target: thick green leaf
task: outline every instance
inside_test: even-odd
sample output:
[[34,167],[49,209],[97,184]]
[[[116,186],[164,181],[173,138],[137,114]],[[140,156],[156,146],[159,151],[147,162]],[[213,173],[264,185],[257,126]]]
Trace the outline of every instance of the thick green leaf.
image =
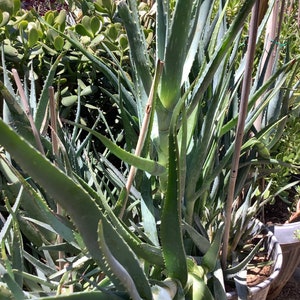
[[170,278],[177,279],[181,282],[182,286],[185,287],[187,280],[187,267],[186,256],[184,248],[181,224],[181,206],[180,177],[179,152],[175,132],[175,125],[177,118],[174,116],[171,128],[171,132],[169,136],[169,152],[168,175],[168,181],[166,196],[163,207],[161,219],[161,237],[162,249],[167,271]]
[[208,272],[212,272],[215,268],[219,259],[219,256],[222,243],[223,233],[224,229],[224,225],[221,225],[218,229],[216,233],[213,241],[211,246],[205,254],[202,259],[201,264],[204,268],[207,268]]
[[126,29],[126,31],[130,48],[131,61],[133,65],[134,81],[136,89],[136,93],[135,94],[137,106],[139,113],[141,119],[144,114],[144,111],[151,87],[152,79],[150,68],[151,63],[149,58],[147,46],[145,39],[144,33],[140,23],[139,18],[137,7],[137,4],[135,0],[129,0],[129,8],[125,1],[120,1],[118,5],[118,10]]
[[9,110],[10,115],[8,120],[13,128],[24,137],[34,145],[35,144],[35,140],[30,127],[29,121],[25,113],[15,98],[6,87],[2,81],[0,81],[0,91],[2,95]]
[[[100,204],[105,210],[110,218],[111,221],[116,229],[130,247],[135,252],[137,256],[146,261],[154,265],[163,266],[163,260],[162,256],[161,249],[145,243],[143,242],[127,228],[123,226],[120,220],[116,216],[116,215],[108,205],[105,198],[104,200],[101,194],[102,193],[98,193],[90,187],[81,179],[77,178],[80,183],[86,191],[88,191],[92,198],[97,199]],[[120,198],[125,195],[121,192]]]
[[183,229],[185,229],[190,236],[193,241],[193,242],[200,252],[204,255],[209,249],[211,245],[208,239],[202,235],[194,228],[190,225],[186,223],[184,224],[183,225]]
[[[100,220],[98,228],[99,236],[99,246],[102,252],[107,264],[116,277],[118,277],[120,281],[124,286],[133,300],[138,300],[141,298],[136,288],[135,282],[134,282],[132,278],[128,272],[119,262],[113,255],[109,249],[109,248],[106,241],[109,236],[109,235],[104,236],[105,229]],[[125,247],[125,249],[124,248],[119,250],[123,251],[127,249]]]
[[261,239],[255,246],[247,256],[247,257],[237,264],[236,265],[229,268],[224,271],[224,275],[228,278],[231,278],[235,276],[242,270],[246,267],[253,258],[254,256],[258,251],[261,246],[263,239]]
[[206,283],[203,279],[198,276],[194,274],[189,274],[190,278],[189,279],[191,282],[191,292],[190,290],[191,295],[192,295],[190,299],[196,300],[213,300],[215,299],[211,293]]
[[64,46],[64,39],[60,36],[56,36],[53,41],[53,42],[55,49],[56,50],[58,51],[62,51]]
[[149,94],[151,86],[152,79],[149,67],[149,59],[148,55],[147,46],[142,28],[139,22],[139,20],[136,1],[129,0],[130,8],[128,6],[125,1],[121,1],[118,5],[118,10],[121,17],[125,25],[126,30],[131,51],[132,61],[135,65],[135,69],[136,73],[135,76],[139,77],[143,85],[144,91]]
[[93,38],[93,34],[82,24],[78,23],[80,24],[76,24],[75,29],[77,33],[83,36],[88,36],[92,38]]
[[42,261],[34,257],[30,254],[24,251],[23,255],[26,260],[30,262],[33,266],[39,270],[43,271],[42,272],[45,276],[49,276],[57,271],[53,268],[44,263],[40,262]]
[[8,273],[6,273],[2,275],[2,280],[5,282],[12,293],[14,297],[13,299],[16,299],[21,300],[26,299],[26,298],[21,288]]
[[3,27],[4,26],[9,22],[10,18],[10,14],[8,12],[4,11],[0,11],[0,27]]
[[12,214],[9,215],[5,223],[2,227],[0,233],[0,241],[4,241],[9,233],[13,225],[13,218],[19,208],[20,204],[21,196],[23,192],[23,188],[21,187],[18,195],[14,204],[12,208],[11,207]]
[[[102,253],[99,248],[98,243],[98,235],[97,231],[99,221],[102,221],[108,234],[110,239],[115,243],[116,247],[111,247],[110,249],[114,255],[126,269],[137,285],[138,292],[146,299],[150,299],[151,291],[146,277],[135,256],[128,246],[123,240],[115,229],[111,224],[102,210],[84,189],[60,170],[25,141],[21,138],[0,119],[0,143],[14,158],[21,168],[31,176],[45,191],[50,196],[63,207],[76,225],[91,255],[99,265],[111,279],[117,287],[121,287],[118,279],[113,276],[104,261]],[[124,247],[128,249],[123,257]]]
[[[75,242],[74,233],[71,225],[69,227],[58,218],[50,208],[40,192],[35,190],[21,174],[4,160],[0,160],[0,169],[6,177],[9,183],[6,187],[6,193],[9,193],[10,197],[14,197],[18,200],[17,195],[21,185],[25,188],[21,198],[22,208],[26,213],[28,215],[32,218],[51,225],[51,227],[55,230],[56,234],[47,230],[40,228],[38,232],[36,231],[36,227],[32,226],[28,221],[23,218],[23,215],[18,215],[18,221],[21,222],[21,232],[27,236],[33,239],[33,235],[37,238],[33,240],[30,240],[37,246],[41,246],[46,240],[50,242],[55,240],[57,233],[58,234],[75,247],[78,247]],[[8,174],[8,170],[12,172]]]
[[57,299],[64,300],[109,300],[107,299],[114,300],[129,300],[129,299],[126,295],[120,296],[111,292],[112,293],[101,291],[91,291],[89,292],[85,292],[75,293],[68,295],[64,295],[45,297],[41,297],[38,299],[43,300],[55,300]]
[[161,84],[159,92],[159,96],[162,103],[167,109],[173,109],[177,103],[180,93],[183,68],[185,62],[188,49],[187,50],[187,45],[190,27],[190,22],[194,0],[177,0],[174,15],[172,19],[172,24],[169,32],[168,41],[165,51],[165,56],[163,59],[165,63],[163,74],[162,72]]
[[214,4],[214,1],[210,0],[205,0],[200,4],[196,5],[195,11],[193,17],[191,21],[192,25],[190,29],[188,49],[183,69],[183,74],[182,83],[187,79],[192,67],[196,55],[199,48],[199,43],[201,43],[200,39],[203,34],[203,29],[206,28],[207,22],[211,8]]

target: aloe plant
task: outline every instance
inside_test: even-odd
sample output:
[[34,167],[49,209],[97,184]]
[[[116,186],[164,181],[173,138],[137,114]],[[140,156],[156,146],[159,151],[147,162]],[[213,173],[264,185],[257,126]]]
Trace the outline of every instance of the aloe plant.
[[[230,2],[177,0],[176,2],[156,1],[156,43],[148,45],[135,0],[117,2],[117,10],[126,30],[130,54],[131,69],[127,69],[105,41],[99,43],[107,52],[109,58],[98,57],[96,52],[80,43],[77,36],[67,34],[50,22],[47,16],[38,19],[44,27],[62,38],[80,53],[118,89],[118,95],[110,95],[118,106],[124,131],[125,149],[117,145],[118,139],[108,137],[99,132],[80,123],[80,92],[78,96],[78,113],[74,120],[62,120],[69,125],[62,128],[60,156],[56,153],[48,158],[33,147],[32,134],[30,130],[28,136],[14,131],[0,119],[0,143],[10,154],[20,169],[31,177],[29,182],[4,158],[6,172],[14,172],[14,177],[33,199],[36,207],[42,208],[44,215],[25,219],[61,236],[65,242],[73,247],[71,252],[75,257],[73,264],[67,256],[65,261],[72,265],[56,273],[51,268],[41,281],[17,264],[29,253],[22,251],[12,255],[15,260],[4,259],[7,268],[3,273],[4,293],[9,291],[20,299],[33,296],[37,284],[49,286],[46,298],[51,299],[55,290],[61,295],[64,286],[81,291],[59,297],[64,298],[79,297],[125,299],[225,299],[224,276],[231,278],[248,263],[260,245],[254,248],[244,260],[234,267],[234,255],[239,251],[238,246],[249,238],[251,219],[263,204],[264,196],[252,203],[254,196],[259,194],[258,182],[260,166],[269,162],[273,136],[278,137],[279,128],[286,115],[285,107],[279,107],[277,119],[269,119],[261,131],[254,130],[253,124],[259,115],[267,110],[272,99],[281,93],[298,59],[279,65],[267,82],[261,84],[262,73],[255,67],[249,92],[242,86],[246,62],[252,64],[246,57],[241,43],[244,25],[256,0],[245,1],[229,25],[226,21],[226,9]],[[223,216],[229,184],[231,161],[233,156],[240,94],[246,92],[249,99],[243,133],[247,138],[242,142],[238,168],[239,175],[232,197],[243,199],[232,210],[228,255],[222,269],[219,255],[224,237],[224,225]],[[16,202],[12,208],[8,202],[6,206],[12,217],[6,219],[5,238],[13,237],[13,243],[21,245]],[[77,25],[76,33],[97,39],[99,25],[92,17],[83,19],[83,26]],[[1,90],[17,121],[27,122],[21,108],[9,99],[16,97],[2,85]],[[98,11],[104,11],[110,18],[115,7],[113,1],[97,1]],[[61,205],[67,216],[52,215],[51,208],[52,201]],[[46,111],[40,99],[40,110],[35,119],[39,129]],[[92,139],[100,140],[105,149],[100,155],[91,145]],[[122,162],[123,173],[110,162],[113,154]],[[138,139],[131,126],[140,126],[139,147],[132,142]],[[22,290],[24,279],[33,283],[27,293]],[[78,273],[85,277],[86,287],[78,285]],[[87,139],[83,141],[78,132],[83,129],[89,133]],[[30,258],[36,270],[46,266],[38,264],[36,258]],[[258,40],[263,36],[264,20],[258,29]],[[67,140],[69,126],[74,130],[71,140]],[[58,245],[53,249],[66,251],[66,246]],[[285,89],[286,102],[292,95]],[[131,178],[126,186],[126,176],[137,175]],[[128,165],[137,169],[130,173]],[[3,245],[2,252],[11,251]],[[62,275],[60,282],[52,280]],[[82,270],[80,262],[84,263],[86,269]],[[266,20],[271,11],[271,7],[266,13]],[[104,119],[99,108],[99,119]],[[66,279],[73,274],[74,281]],[[262,61],[258,51],[256,59]],[[51,249],[43,244],[42,249]],[[255,106],[258,98],[261,104]]]

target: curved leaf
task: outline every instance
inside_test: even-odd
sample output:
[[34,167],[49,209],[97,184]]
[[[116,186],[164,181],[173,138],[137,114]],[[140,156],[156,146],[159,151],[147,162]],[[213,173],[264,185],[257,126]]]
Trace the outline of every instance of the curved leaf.
[[[151,299],[151,291],[146,277],[136,257],[109,221],[107,217],[94,200],[82,187],[65,174],[11,129],[0,118],[0,144],[8,151],[23,170],[30,175],[32,179],[42,186],[46,193],[61,205],[66,211],[76,225],[80,234],[92,257],[110,278],[117,287],[122,289],[119,280],[111,274],[108,267],[103,259],[103,253],[100,251],[98,243],[98,224],[101,219],[110,238],[116,246],[111,246],[112,253],[126,269],[132,277],[137,286],[139,293],[146,299]],[[126,247],[125,256],[123,253]]]
[[94,130],[80,124],[75,123],[70,121],[65,121],[68,123],[83,129],[94,135],[96,137],[102,142],[104,146],[108,148],[112,153],[125,162],[151,174],[157,176],[163,175],[166,171],[165,167],[161,165],[155,161],[139,157],[122,149],[109,139],[103,135],[99,133]]
[[106,242],[106,239],[104,235],[104,229],[101,221],[100,220],[98,228],[99,236],[99,246],[109,267],[112,271],[119,279],[121,282],[126,288],[130,295],[133,300],[138,300],[141,298],[137,290],[134,282],[132,278],[125,268],[124,268],[112,254]]

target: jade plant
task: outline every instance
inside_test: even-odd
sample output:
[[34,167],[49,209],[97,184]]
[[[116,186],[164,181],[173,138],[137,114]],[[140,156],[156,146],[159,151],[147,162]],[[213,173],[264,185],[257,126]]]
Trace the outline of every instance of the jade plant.
[[[253,218],[264,203],[264,192],[260,190],[259,180],[261,168],[271,160],[272,138],[278,136],[287,113],[284,106],[278,106],[274,116],[269,116],[261,129],[257,130],[253,124],[259,115],[269,109],[269,105],[281,92],[288,103],[291,97],[291,75],[299,63],[297,57],[275,66],[274,72],[266,82],[262,80],[265,70],[254,67],[254,58],[262,64],[261,51],[256,51],[255,45],[263,35],[263,30],[272,8],[266,11],[264,19],[258,28],[259,1],[246,0],[228,25],[225,11],[230,2],[181,0],[173,1],[155,1],[155,42],[148,44],[136,0],[115,1],[95,1],[99,6],[115,8],[128,43],[130,67],[123,63],[123,56],[116,56],[112,47],[100,38],[96,44],[107,52],[104,56],[81,41],[98,38],[94,16],[83,19],[72,34],[54,26],[47,18],[35,15],[42,27],[53,32],[84,57],[115,89],[117,93],[106,92],[118,108],[122,129],[116,138],[107,125],[105,134],[95,130],[98,121],[107,124],[101,108],[97,109],[99,116],[93,127],[87,127],[80,117],[81,93],[77,95],[77,114],[73,120],[58,116],[49,79],[50,118],[45,104],[29,123],[12,87],[8,90],[3,83],[0,88],[11,114],[10,122],[0,119],[0,143],[3,148],[1,158],[4,187],[8,196],[11,180],[16,181],[15,202],[4,201],[8,214],[1,232],[3,238],[1,268],[2,294],[20,299],[33,298],[48,299],[59,298],[125,299],[226,299],[225,281],[232,279],[239,271],[243,270],[261,245],[257,244],[241,259],[239,251],[250,238],[254,225]],[[32,256],[21,240],[21,221],[40,233],[46,231],[47,237],[38,240],[38,247],[32,242],[29,246],[34,249]],[[247,55],[241,45],[244,38],[244,25],[252,9]],[[24,191],[34,205],[34,216],[26,215],[26,203],[22,201]],[[40,134],[44,118],[48,123],[51,137],[45,138]],[[55,271],[55,256],[49,251],[54,251],[62,265]],[[97,140],[102,143],[104,150],[100,152],[93,144]],[[247,289],[239,288],[240,297],[246,297]],[[61,238],[53,244],[53,234]],[[113,16],[102,8],[106,18]],[[18,245],[20,251],[15,252],[13,245]],[[37,138],[42,146],[36,147]],[[33,229],[27,236],[34,236]],[[48,263],[40,262],[40,256]],[[113,156],[118,158],[116,166]],[[235,140],[241,143],[237,148]],[[231,177],[236,180],[232,186]]]
[[[7,68],[9,69],[16,68],[21,77],[26,76],[33,70],[31,75],[34,79],[37,93],[41,92],[43,83],[54,61],[60,58],[57,74],[52,83],[60,98],[59,110],[63,116],[73,115],[76,108],[77,94],[81,93],[81,101],[87,105],[82,105],[82,114],[86,114],[92,119],[91,123],[95,122],[97,117],[92,107],[103,106],[105,102],[114,101],[107,98],[106,93],[116,93],[110,82],[97,70],[93,69],[91,62],[73,47],[60,35],[53,29],[65,32],[68,36],[77,37],[79,42],[104,59],[107,54],[108,47],[124,67],[128,66],[128,44],[126,36],[119,22],[115,22],[113,18],[116,13],[116,7],[106,3],[87,1],[70,1],[66,10],[60,9],[43,11],[43,17],[54,29],[43,25],[38,19],[33,10],[26,10],[24,6],[17,6],[13,12],[1,11],[0,34],[0,39],[3,45]],[[47,7],[47,3],[41,4],[31,3],[37,9],[42,6]],[[113,61],[110,68],[114,68]]]

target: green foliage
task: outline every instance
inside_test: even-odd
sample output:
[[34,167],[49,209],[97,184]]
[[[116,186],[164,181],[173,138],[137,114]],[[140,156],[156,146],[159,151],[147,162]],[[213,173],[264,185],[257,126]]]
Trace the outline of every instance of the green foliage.
[[[2,197],[1,218],[4,224],[1,229],[0,292],[3,297],[51,299],[55,298],[142,299],[225,299],[224,279],[231,279],[245,268],[260,246],[249,244],[249,240],[258,230],[253,218],[266,201],[269,186],[262,192],[258,183],[265,164],[271,163],[275,142],[280,140],[291,100],[290,90],[295,77],[298,58],[289,61],[289,53],[284,53],[286,59],[275,65],[270,79],[263,81],[265,66],[258,49],[256,60],[261,68],[254,68],[237,183],[234,193],[238,200],[232,211],[230,245],[227,265],[221,269],[219,255],[223,240],[224,228],[223,218],[228,188],[245,66],[245,49],[240,47],[245,24],[255,0],[244,1],[236,14],[225,14],[231,1],[159,1],[152,7],[134,1],[70,1],[69,6],[82,9],[76,17],[67,11],[48,11],[42,16],[21,9],[6,21],[2,13],[1,39],[3,46],[3,82],[0,87],[5,103],[3,118],[0,122],[0,143],[3,148],[0,161]],[[13,66],[24,76],[23,86],[34,118],[20,105],[20,98],[14,90],[8,75]],[[157,93],[151,94],[158,58],[164,62]],[[141,157],[133,153],[140,130],[145,136],[142,143]],[[134,184],[128,187],[125,180],[131,173],[130,166],[137,168]],[[145,133],[143,126],[145,114],[150,114],[150,121]],[[256,128],[255,121],[263,113],[262,128]],[[263,24],[259,31],[258,44],[263,36]],[[57,92],[53,97],[50,91],[53,86]],[[40,140],[42,147],[37,147],[36,140]]]
[[[282,190],[281,191],[278,196],[287,203],[293,202],[293,199],[289,199],[289,191],[282,188],[289,185],[294,181],[296,181],[296,179],[293,180],[293,174],[298,174],[300,166],[300,154],[298,145],[300,141],[300,123],[298,117],[292,115],[287,122],[283,133],[281,138],[275,146],[272,155],[277,158],[278,163],[274,165],[269,167],[272,172],[267,178],[267,180],[272,182],[272,193],[275,194],[278,190]],[[268,170],[266,170],[266,171],[268,175]]]
[[[89,116],[91,122],[95,122],[97,113],[90,107],[100,106],[109,101],[114,102],[118,99],[107,100],[106,94],[115,94],[117,90],[116,84],[111,84],[100,71],[94,69],[91,62],[69,44],[59,33],[64,32],[70,37],[85,45],[89,52],[107,58],[107,47],[112,50],[114,56],[122,58],[122,64],[128,65],[128,42],[123,30],[119,23],[107,18],[104,12],[100,12],[95,7],[92,9],[96,14],[90,16],[91,10],[83,10],[84,3],[78,3],[76,8],[86,14],[75,23],[73,12],[64,10],[49,10],[43,15],[43,19],[54,28],[45,26],[32,11],[19,10],[11,17],[5,12],[1,13],[2,19],[0,29],[8,69],[16,68],[21,76],[29,73],[32,67],[36,83],[37,93],[39,94],[44,81],[54,61],[59,58],[58,72],[52,83],[57,91],[57,95],[61,100],[60,111],[66,118],[71,112],[71,106],[77,103],[77,94],[80,88],[82,95],[81,99],[85,105],[82,108],[82,114]],[[83,26],[84,30],[77,34],[79,26]],[[98,6],[94,3],[90,2],[88,6]],[[72,8],[75,3],[70,3],[68,7]],[[111,8],[113,17],[115,9]]]

